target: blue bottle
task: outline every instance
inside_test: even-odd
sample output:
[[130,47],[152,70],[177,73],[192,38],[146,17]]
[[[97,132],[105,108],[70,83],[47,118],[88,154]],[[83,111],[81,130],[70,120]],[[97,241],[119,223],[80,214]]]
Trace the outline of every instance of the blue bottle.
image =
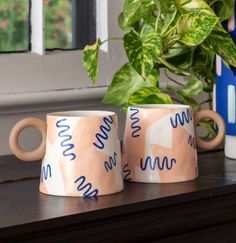
[[[224,119],[226,126],[225,149],[225,156],[236,159],[236,69],[232,71],[227,67],[218,55],[216,58],[216,85],[214,94],[215,96],[215,109]],[[229,20],[224,22],[223,25],[236,43],[236,8],[234,8],[234,14]]]

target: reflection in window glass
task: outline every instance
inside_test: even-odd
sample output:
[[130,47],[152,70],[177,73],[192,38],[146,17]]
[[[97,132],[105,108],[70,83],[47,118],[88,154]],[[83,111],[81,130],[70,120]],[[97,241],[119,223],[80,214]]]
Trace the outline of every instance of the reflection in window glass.
[[48,49],[56,48],[71,49],[72,47],[72,4],[70,0],[44,0],[45,18],[45,47]]
[[29,23],[29,0],[0,0],[0,52],[11,51],[24,51],[28,50],[28,46],[29,40],[28,41]]

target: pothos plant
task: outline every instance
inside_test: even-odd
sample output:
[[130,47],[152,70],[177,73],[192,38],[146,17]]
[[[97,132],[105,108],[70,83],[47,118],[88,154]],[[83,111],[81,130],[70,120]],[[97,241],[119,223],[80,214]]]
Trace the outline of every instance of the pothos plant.
[[[136,104],[168,104],[174,102],[191,105],[194,111],[200,110],[202,105],[207,103],[211,109],[212,103],[212,99],[211,95],[215,81],[214,76],[214,60],[216,54],[220,56],[228,67],[236,67],[236,47],[230,36],[221,25],[221,22],[227,19],[232,15],[233,7],[233,0],[125,0],[122,12],[120,14],[118,20],[120,28],[124,31],[124,36],[120,38],[110,38],[107,40],[102,40],[98,39],[95,44],[86,46],[83,52],[84,62],[84,67],[91,79],[95,83],[98,73],[98,55],[100,47],[108,40],[117,39],[123,40],[123,45],[129,62],[123,65],[115,74],[106,94],[103,99],[103,103],[121,106],[124,111],[128,106]],[[165,93],[160,89],[159,76],[161,69],[169,79],[166,85]],[[213,124],[208,121],[200,124],[208,128],[209,134],[215,135]],[[205,93],[205,99],[200,102],[197,98],[201,93]]]

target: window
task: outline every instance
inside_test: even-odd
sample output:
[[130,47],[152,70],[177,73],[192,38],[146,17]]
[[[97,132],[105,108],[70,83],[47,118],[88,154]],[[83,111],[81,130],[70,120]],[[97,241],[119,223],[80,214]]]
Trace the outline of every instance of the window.
[[45,49],[70,49],[83,49],[85,45],[94,43],[96,39],[96,1],[94,0],[44,0],[45,29]]
[[0,52],[23,51],[28,50],[29,42],[29,5],[28,0],[18,0],[14,1],[10,0],[2,0],[0,3]]
[[72,47],[72,34],[73,36],[72,29],[72,12],[75,10],[72,10],[72,2],[67,0],[53,0],[55,1],[44,0],[45,25],[45,45],[46,49],[60,48],[65,49],[71,49]]
[[[85,45],[93,43],[96,39],[96,4],[95,0],[89,0],[85,1],[77,0],[44,0],[44,31],[45,49],[83,49]],[[10,52],[31,51],[31,25],[30,21],[31,9],[31,0],[15,0],[17,1],[9,0],[1,0],[0,5],[0,52]]]
[[[108,0],[85,0],[71,1],[71,7],[77,6],[78,12],[82,7],[86,18],[81,20],[82,16],[72,11],[72,33],[74,28],[78,30],[70,42],[73,46],[64,46],[57,44],[60,42],[47,43],[46,39],[48,31],[46,27],[47,21],[47,1],[41,0],[31,0],[30,13],[30,22],[31,30],[30,35],[31,47],[31,51],[26,53],[10,53],[0,54],[0,80],[1,84],[0,95],[0,103],[8,112],[10,107],[19,111],[19,106],[29,106],[32,104],[52,103],[56,104],[59,102],[79,100],[94,97],[101,97],[105,92],[108,82],[110,82],[113,74],[125,61],[123,56],[122,42],[118,42],[110,43],[104,46],[99,58],[99,77],[95,87],[92,85],[83,68],[82,63],[82,50],[56,50],[59,49],[73,49],[76,44],[78,48],[82,48],[86,42],[82,37],[78,43],[80,32],[91,42],[97,37],[103,40],[110,36],[120,36],[121,34],[118,26],[117,19],[124,1]],[[85,26],[90,22],[89,28],[96,30],[96,37],[93,32]],[[58,2],[66,2],[66,0],[58,0]],[[49,51],[46,48],[54,49]]]

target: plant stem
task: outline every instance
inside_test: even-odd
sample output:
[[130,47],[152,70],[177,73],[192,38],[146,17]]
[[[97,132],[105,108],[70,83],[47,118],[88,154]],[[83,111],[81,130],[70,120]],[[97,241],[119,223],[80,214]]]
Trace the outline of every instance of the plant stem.
[[182,104],[182,101],[177,99],[178,98],[176,98],[172,96],[170,96],[172,100],[173,100],[181,104]]
[[208,79],[206,78],[204,79],[207,84],[209,85],[210,83]]
[[212,100],[213,99],[209,99],[205,100],[198,104],[201,105],[202,105],[206,103],[210,103]]
[[101,42],[101,46],[102,45],[107,42],[113,40],[123,40],[123,38],[121,37],[111,37],[113,38],[109,38]]
[[211,94],[208,94],[209,100],[208,104],[209,102],[209,107],[212,111],[213,108],[212,103],[212,98]]
[[216,0],[214,1],[210,3],[209,2],[209,6],[211,6],[215,3],[219,1],[220,0]]
[[175,36],[177,37],[175,37],[168,42],[168,46],[169,48],[173,46],[179,39],[179,37]]
[[168,76],[166,77],[172,81],[172,82],[176,83],[176,84],[181,86],[184,87],[184,85],[178,81],[169,76],[167,72],[167,69],[164,70],[166,76]]
[[161,11],[159,9],[158,14],[155,24],[155,32],[157,32],[157,29],[160,16]]
[[174,30],[176,29],[176,26],[173,26],[173,27],[169,29],[166,33],[163,34],[163,37],[165,37],[169,34]]
[[167,30],[173,21],[177,13],[177,10],[175,10],[173,14],[171,19],[167,25],[165,26],[164,27],[161,33],[162,38],[164,34]]
[[177,73],[184,74],[182,75],[189,76],[189,73],[186,72],[180,69],[169,63],[164,59],[160,57],[159,56],[158,61],[164,65],[169,69]]

